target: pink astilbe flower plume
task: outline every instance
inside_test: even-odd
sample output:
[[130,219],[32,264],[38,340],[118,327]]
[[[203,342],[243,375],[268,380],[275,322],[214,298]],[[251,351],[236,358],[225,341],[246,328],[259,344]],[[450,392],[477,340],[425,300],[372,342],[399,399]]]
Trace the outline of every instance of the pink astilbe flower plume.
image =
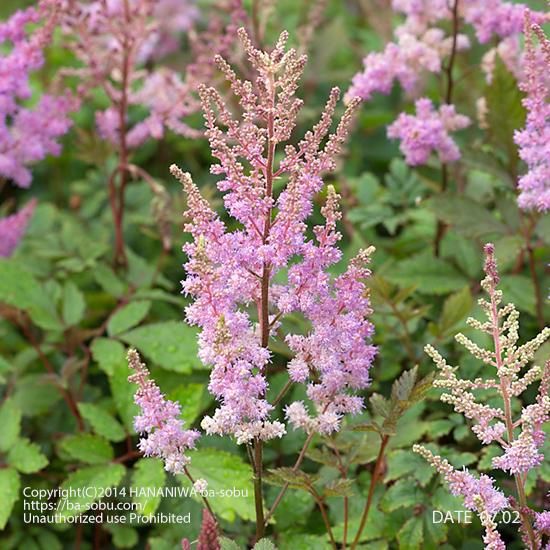
[[[58,20],[58,3],[54,0],[41,0],[37,6],[18,11],[5,22],[0,23],[0,47],[6,44],[10,46],[5,54],[0,54],[0,177],[8,178],[21,187],[29,187],[32,178],[29,166],[43,159],[49,154],[56,155],[60,152],[59,138],[69,130],[71,123],[68,114],[77,109],[79,103],[69,92],[59,96],[43,95],[34,108],[27,108],[21,102],[31,97],[30,74],[42,67],[44,60],[44,50],[51,40],[52,34]],[[30,23],[39,24],[35,32],[29,33],[27,28]]]
[[37,201],[33,199],[26,204],[23,208],[14,214],[0,219],[0,257],[6,257],[11,255],[19,243],[23,236],[30,220],[34,212]]
[[[526,128],[515,132],[515,141],[519,148],[520,157],[524,160],[528,168],[528,172],[519,178],[518,185],[520,192],[518,199],[519,206],[523,209],[534,209],[544,212],[550,210],[550,81],[548,77],[548,71],[550,67],[550,43],[539,26],[530,24],[529,12],[526,12],[526,22],[525,26],[526,46],[524,76],[519,86],[527,95],[523,102],[527,111]],[[540,41],[540,50],[535,49],[532,35],[536,33]]]
[[457,114],[453,105],[442,105],[437,112],[429,99],[423,98],[416,101],[416,115],[401,113],[396,121],[389,126],[387,132],[389,138],[401,140],[400,148],[405,157],[407,163],[414,166],[426,163],[431,153],[436,151],[442,163],[454,162],[460,158],[460,150],[448,133],[465,128],[470,124],[469,118],[463,115]]
[[[308,383],[308,396],[319,414],[308,417],[307,429],[328,433],[338,429],[343,415],[360,411],[364,404],[354,392],[369,385],[369,369],[377,350],[369,343],[373,328],[367,317],[372,312],[363,279],[371,274],[366,266],[372,249],[360,252],[343,274],[333,279],[326,271],[342,257],[336,246],[341,236],[336,227],[339,217],[337,192],[330,186],[321,212],[326,223],[314,228],[315,241],[306,237],[306,220],[313,210],[313,199],[323,186],[322,173],[334,169],[334,161],[346,138],[358,100],[352,100],[333,134],[329,132],[340,92],[332,90],[319,123],[295,146],[287,144],[280,161],[276,150],[291,137],[303,101],[294,96],[307,59],[292,49],[286,50],[287,32],[282,33],[272,52],[258,51],[242,28],[238,33],[256,76],[253,82],[240,79],[223,57],[215,58],[238,100],[244,115],[236,120],[215,88],[199,88],[211,149],[218,162],[211,171],[223,177],[218,183],[228,214],[240,223],[237,229],[230,231],[198,191],[189,174],[172,165],[171,172],[182,182],[188,198],[186,229],[195,239],[183,247],[189,258],[182,290],[195,300],[186,310],[188,323],[200,326],[199,347],[200,360],[213,367],[209,388],[221,404],[214,414],[203,419],[202,426],[208,434],[230,434],[241,444],[283,436],[285,424],[269,417],[273,407],[266,399],[271,354],[269,347],[286,315],[292,312],[302,314],[312,325],[308,334],[287,334],[286,341],[296,357],[288,364],[290,383]],[[274,182],[283,183],[276,194]]]
[[181,412],[179,404],[166,399],[156,384],[149,377],[149,372],[144,364],[140,360],[138,353],[131,348],[128,352],[128,360],[130,368],[134,370],[134,374],[129,377],[129,381],[139,385],[134,397],[135,402],[140,408],[141,414],[134,418],[134,427],[138,433],[148,435],[140,439],[139,447],[145,456],[157,457],[163,460],[166,470],[174,474],[183,473],[190,459],[185,453],[190,449],[194,448],[196,440],[201,436],[197,430],[187,430],[183,428],[184,423],[180,416]]
[[[546,436],[541,426],[550,419],[550,360],[542,367],[535,365],[521,373],[535,355],[536,351],[550,336],[550,328],[546,327],[532,340],[522,345],[517,345],[519,329],[519,314],[512,303],[501,307],[502,293],[498,288],[500,279],[492,243],[485,246],[486,257],[484,267],[486,276],[481,283],[490,300],[480,299],[478,303],[487,315],[487,322],[469,318],[466,322],[473,328],[490,335],[493,342],[493,350],[484,349],[461,333],[455,339],[466,348],[470,354],[495,371],[496,378],[485,377],[468,380],[459,378],[456,373],[459,367],[451,367],[433,346],[426,346],[425,350],[435,363],[439,371],[439,376],[434,385],[445,390],[441,397],[442,401],[453,405],[454,409],[473,422],[472,430],[484,445],[495,442],[502,448],[503,454],[492,459],[493,468],[505,471],[514,476],[518,506],[522,520],[521,524],[522,537],[528,542],[530,547],[537,547],[532,522],[534,512],[528,510],[525,495],[525,476],[540,464],[544,458],[541,451]],[[485,542],[487,548],[499,549],[504,547],[494,524],[488,518],[508,504],[502,493],[493,489],[493,480],[484,474],[476,481],[468,472],[457,472],[444,460],[418,444],[412,448],[424,457],[445,477],[453,494],[462,496],[467,507],[478,512],[486,531]],[[519,418],[513,418],[512,398],[519,396],[539,378],[540,384],[535,402],[522,408]],[[493,407],[479,402],[475,394],[476,390],[491,390],[499,396],[503,407]]]

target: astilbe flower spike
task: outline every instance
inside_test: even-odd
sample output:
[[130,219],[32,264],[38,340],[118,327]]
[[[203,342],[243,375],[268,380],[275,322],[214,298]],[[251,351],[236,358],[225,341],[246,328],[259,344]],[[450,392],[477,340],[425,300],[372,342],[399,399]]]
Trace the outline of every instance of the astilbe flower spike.
[[145,456],[157,457],[163,460],[167,471],[176,474],[184,472],[186,465],[190,462],[190,458],[186,455],[186,451],[193,448],[201,433],[195,430],[184,430],[183,426],[184,422],[180,417],[181,412],[179,404],[166,399],[158,387],[149,377],[149,373],[145,365],[141,361],[136,349],[129,349],[128,354],[129,367],[135,371],[128,380],[139,385],[134,397],[135,402],[140,408],[141,414],[134,418],[134,427],[138,433],[148,435],[140,439],[139,448]]
[[[393,0],[392,9],[405,15],[405,20],[395,29],[393,41],[389,42],[382,51],[369,53],[364,60],[364,69],[353,77],[351,86],[345,96],[349,100],[357,96],[366,101],[376,93],[389,94],[397,81],[409,97],[417,98],[423,92],[427,75],[448,72],[447,78],[451,80],[453,63],[457,53],[470,47],[471,40],[467,32],[469,25],[474,29],[477,40],[484,45],[494,37],[499,41],[485,53],[481,64],[487,79],[491,82],[498,55],[517,78],[521,77],[522,57],[520,42],[524,13],[527,9],[525,5],[496,0]],[[389,136],[403,140],[401,147],[408,164],[415,165],[426,163],[431,150],[438,150],[442,163],[451,162],[460,158],[459,150],[447,134],[452,130],[448,125],[460,129],[468,125],[467,117],[457,114],[451,103],[452,87],[449,83],[445,103],[437,110],[428,107],[428,99],[417,100],[417,117],[402,113],[388,130]],[[530,11],[534,23],[543,23],[547,18],[546,13]],[[478,106],[483,113],[484,98],[478,98]],[[432,125],[436,127],[434,136],[429,132]],[[532,139],[525,137],[526,148]],[[452,34],[448,34],[447,27],[452,27]],[[537,154],[542,154],[542,147],[538,147]],[[545,77],[539,72],[539,80]]]
[[[32,178],[29,166],[45,158],[48,154],[57,155],[60,151],[58,139],[68,131],[72,123],[68,114],[77,109],[79,102],[69,93],[57,96],[45,94],[39,100],[35,106],[31,108],[25,106],[21,103],[31,97],[30,74],[41,68],[44,62],[44,50],[49,43],[58,18],[58,3],[54,0],[41,0],[37,6],[15,12],[7,21],[0,23],[0,46],[6,45],[10,46],[5,54],[0,53],[0,176],[9,179],[19,187],[29,187]],[[30,23],[39,24],[38,28],[32,33],[27,32]]]
[[[531,341],[518,346],[519,314],[512,303],[501,307],[502,293],[498,288],[499,276],[492,243],[485,246],[486,258],[484,268],[486,276],[481,283],[490,300],[479,299],[479,304],[488,316],[484,323],[470,317],[467,321],[470,326],[490,335],[493,341],[493,350],[485,350],[461,333],[455,337],[473,356],[496,371],[496,378],[483,377],[472,380],[460,379],[456,373],[459,367],[451,367],[432,345],[425,348],[427,353],[434,361],[439,371],[439,376],[434,385],[445,390],[440,400],[453,405],[456,411],[463,414],[474,423],[472,430],[483,444],[497,443],[502,449],[503,454],[492,459],[493,468],[502,470],[514,476],[519,507],[522,518],[522,537],[534,548],[541,535],[534,531],[530,514],[526,513],[527,507],[524,487],[526,474],[540,464],[544,458],[540,450],[545,440],[545,434],[541,426],[550,419],[550,361],[542,368],[536,365],[525,370],[537,350],[550,335],[550,328],[546,327]],[[495,526],[487,522],[482,513],[492,514],[507,505],[503,494],[493,488],[493,480],[484,474],[476,481],[468,472],[455,472],[448,462],[418,444],[412,448],[427,459],[445,478],[454,494],[462,496],[467,507],[478,512],[486,529],[486,548],[502,548]],[[514,419],[512,413],[512,399],[519,396],[539,378],[540,382],[538,393],[534,403],[524,406],[519,417]],[[502,407],[490,406],[479,402],[474,394],[475,390],[492,390],[502,399]],[[544,516],[539,515],[535,527],[545,522]],[[482,504],[481,508],[476,505],[476,498]]]
[[[527,95],[523,102],[527,112],[526,127],[520,131],[516,131],[514,139],[519,148],[520,157],[524,160],[528,167],[528,172],[519,179],[518,185],[520,192],[518,199],[519,206],[524,209],[534,209],[544,212],[550,210],[550,81],[548,77],[548,69],[550,69],[550,42],[538,25],[531,25],[528,11],[526,12],[525,39],[526,47],[524,76],[519,86]],[[536,33],[540,41],[540,50],[535,49],[533,42],[533,36]]]
[[408,164],[413,166],[426,163],[432,151],[437,152],[441,163],[454,162],[460,158],[460,150],[448,133],[465,128],[470,124],[468,117],[456,113],[453,105],[442,105],[437,112],[428,98],[423,98],[416,101],[416,115],[401,113],[396,121],[389,126],[387,131],[388,137],[401,140],[400,148],[405,157]]
[[6,257],[11,255],[19,243],[25,232],[28,224],[34,212],[37,201],[33,199],[20,210],[14,214],[0,219],[0,257]]
[[[285,424],[269,418],[273,406],[264,398],[268,387],[267,372],[271,355],[268,348],[285,314],[299,312],[312,323],[309,334],[288,334],[285,340],[295,356],[288,366],[290,382],[308,383],[307,393],[318,413],[314,418],[307,415],[307,429],[329,433],[338,429],[343,414],[359,412],[363,400],[352,393],[369,385],[369,369],[376,351],[368,342],[374,329],[367,318],[371,311],[363,279],[370,273],[366,266],[372,250],[361,251],[344,273],[333,280],[326,271],[342,257],[336,245],[341,236],[337,229],[339,195],[330,187],[322,213],[326,224],[314,227],[315,241],[307,239],[305,221],[311,213],[313,197],[323,188],[322,173],[334,169],[334,160],[346,138],[358,100],[351,101],[335,132],[328,136],[339,93],[333,89],[319,123],[295,146],[286,144],[284,158],[276,163],[276,148],[290,138],[303,102],[294,95],[307,58],[292,49],[284,51],[288,33],[282,33],[274,49],[268,53],[255,49],[243,28],[238,32],[256,76],[254,83],[241,80],[225,60],[218,56],[217,63],[228,80],[243,110],[242,121],[235,120],[216,89],[201,87],[200,93],[206,120],[206,132],[214,155],[219,161],[211,171],[224,177],[218,182],[228,214],[240,224],[238,229],[230,231],[198,191],[189,174],[172,165],[171,172],[181,181],[187,194],[189,222],[184,227],[195,239],[183,247],[188,257],[183,291],[195,299],[185,310],[188,323],[200,326],[199,355],[204,364],[213,365],[209,388],[221,404],[214,414],[204,418],[201,425],[208,434],[233,435],[239,443],[271,439],[285,434]],[[287,269],[287,283],[274,283],[276,275]],[[251,317],[249,305],[258,310],[258,323]],[[274,185],[280,181],[287,183],[276,196]],[[294,422],[290,412],[301,405],[296,403],[287,410],[289,421]]]

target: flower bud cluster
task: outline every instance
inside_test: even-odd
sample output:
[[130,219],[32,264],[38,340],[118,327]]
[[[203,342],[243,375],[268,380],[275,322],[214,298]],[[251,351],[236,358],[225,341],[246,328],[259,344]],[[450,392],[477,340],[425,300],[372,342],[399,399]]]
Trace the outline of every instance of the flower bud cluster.
[[[463,335],[457,335],[456,340],[464,345],[471,354],[496,372],[494,378],[486,376],[473,381],[457,378],[458,367],[451,367],[434,347],[426,346],[426,353],[431,356],[440,374],[434,385],[445,390],[440,400],[452,404],[456,411],[463,414],[473,422],[472,430],[483,444],[497,443],[502,448],[502,454],[492,459],[492,467],[514,475],[517,487],[523,487],[526,475],[543,462],[541,449],[546,438],[541,426],[550,419],[550,360],[544,367],[534,366],[521,373],[534,356],[537,350],[550,336],[550,328],[544,328],[538,336],[523,345],[517,346],[519,327],[517,310],[511,303],[501,307],[502,293],[497,288],[500,279],[492,244],[486,244],[485,249],[486,258],[484,268],[486,275],[480,286],[488,293],[489,300],[480,300],[479,304],[486,313],[488,322],[469,320],[471,326],[491,335],[494,344],[490,350],[482,348]],[[485,542],[487,548],[504,548],[495,526],[487,518],[496,511],[495,500],[485,493],[468,477],[463,486],[458,487],[459,476],[446,461],[420,446],[415,446],[414,450],[422,455],[445,477],[453,493],[463,496],[466,506],[477,511],[486,530]],[[520,396],[526,388],[540,379],[540,383],[536,399],[533,403],[524,406],[518,419],[513,418],[512,399]],[[523,517],[522,532],[524,538],[541,537],[543,532],[538,523],[544,525],[545,511],[535,523],[535,527],[541,533],[529,536],[532,531],[529,517]],[[482,395],[487,398],[487,389],[501,398],[502,407],[485,405],[475,394],[476,390],[485,390]],[[519,498],[520,506],[526,508],[525,498],[520,488]],[[482,475],[484,486],[492,486],[493,480]]]

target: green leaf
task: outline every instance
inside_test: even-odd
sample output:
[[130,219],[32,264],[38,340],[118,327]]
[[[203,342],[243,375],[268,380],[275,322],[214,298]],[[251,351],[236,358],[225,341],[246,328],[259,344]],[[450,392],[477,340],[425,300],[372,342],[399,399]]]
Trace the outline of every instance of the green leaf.
[[370,398],[369,402],[375,414],[382,416],[383,418],[387,418],[390,413],[390,403],[386,398],[379,394],[373,393]]
[[14,444],[18,437],[20,432],[21,418],[21,411],[13,399],[7,399],[0,408],[0,451],[7,451]]
[[133,425],[135,416],[137,415],[139,410],[134,401],[134,396],[137,386],[129,382],[128,378],[132,373],[125,359],[124,364],[120,364],[115,367],[109,377],[109,382],[112,396],[119,415],[123,421],[124,425],[129,433],[135,433]]
[[451,333],[453,328],[465,318],[471,310],[473,305],[473,300],[470,291],[468,287],[465,287],[461,290],[451,295],[445,300],[440,318],[438,323],[439,335],[446,336]]
[[151,301],[134,301],[136,302],[131,302],[120,309],[111,317],[107,325],[107,331],[110,336],[113,336],[121,333],[139,324],[147,315],[151,306]]
[[20,477],[16,470],[12,468],[2,468],[0,471],[0,495],[2,495],[2,504],[0,507],[0,530],[5,528],[13,507],[19,497],[20,487]]
[[124,429],[122,426],[113,416],[100,406],[89,403],[78,403],[78,409],[82,417],[90,424],[92,428],[98,435],[102,436],[111,441],[117,442],[123,440],[126,434]]
[[133,548],[139,543],[139,536],[137,530],[130,526],[112,523],[106,523],[103,527],[109,532],[111,533],[114,546],[117,548]]
[[220,537],[219,540],[221,550],[241,550],[239,546],[233,541],[225,537]]
[[44,414],[50,410],[61,398],[60,393],[48,377],[48,375],[38,374],[32,374],[23,377],[18,380],[13,398],[14,401],[25,416],[32,416]]
[[99,464],[111,461],[114,456],[113,450],[109,442],[101,437],[90,434],[79,434],[66,437],[60,442],[59,446],[60,450],[68,455],[72,458],[88,464]]
[[380,504],[381,509],[387,512],[391,512],[397,509],[405,507],[405,508],[415,506],[419,501],[416,484],[413,479],[407,478],[397,480],[385,493]]
[[100,498],[108,488],[118,486],[125,474],[125,467],[119,464],[107,464],[103,465],[86,467],[76,471],[69,475],[60,487],[66,491],[66,497],[60,499],[56,513],[64,517],[70,517],[79,515],[89,510],[91,504]]
[[118,368],[127,366],[126,352],[124,346],[119,342],[115,340],[104,338],[97,338],[92,341],[91,350],[93,359],[97,362],[99,366],[107,375],[111,375]]
[[84,316],[86,305],[84,295],[73,282],[69,281],[65,284],[63,291],[63,297],[62,316],[64,321],[67,326],[73,326],[78,325]]
[[300,470],[296,471],[289,467],[279,467],[281,468],[270,469],[265,477],[266,482],[274,485],[281,486],[288,484],[292,488],[297,488],[307,490],[310,488],[317,479],[317,476],[311,475]]
[[254,545],[253,550],[277,550],[276,546],[268,539],[264,538],[260,540]]
[[[148,488],[154,489],[163,487],[165,483],[165,473],[162,461],[155,459],[145,458],[138,460],[134,466],[132,478],[132,486],[138,489],[138,491],[142,488],[146,490]],[[132,497],[133,502],[138,504],[137,510],[141,515],[148,516],[154,513],[160,504],[161,499],[160,495],[151,496],[138,494]]]
[[29,270],[12,259],[0,259],[0,301],[19,309],[27,311],[33,322],[38,326],[47,330],[64,330],[56,310],[56,306],[48,293],[44,291],[43,286],[29,271]]
[[515,304],[518,310],[528,313],[534,317],[536,313],[535,291],[532,279],[524,275],[503,275],[501,279],[499,287],[503,294],[503,304],[510,302]]
[[401,261],[395,266],[391,273],[387,273],[387,278],[402,286],[416,285],[418,291],[422,293],[439,295],[462,288],[468,283],[467,279],[452,266],[443,260],[435,257],[429,252],[424,252]]
[[354,481],[351,479],[336,479],[329,482],[327,484],[323,489],[323,495],[327,497],[350,497],[354,495],[353,489],[353,485]]
[[397,535],[400,550],[415,550],[421,547],[424,538],[422,517],[414,516],[407,520],[407,521],[399,531]]
[[409,450],[397,450],[389,453],[387,458],[388,468],[385,478],[386,481],[392,481],[408,475],[413,475],[415,479],[419,482],[421,486],[425,487],[435,474],[435,470],[423,458]]
[[[212,507],[215,514],[228,521],[233,522],[237,516],[245,520],[252,520],[255,516],[255,511],[252,480],[253,476],[251,468],[238,455],[211,448],[195,450],[192,454],[192,460],[188,468],[194,479],[202,478],[208,481],[208,491],[214,491],[216,496],[209,498]],[[186,478],[180,478],[183,483],[189,483]],[[239,491],[239,495],[234,491]],[[200,498],[199,494],[195,498]]]
[[494,142],[508,153],[509,159],[513,164],[512,172],[517,164],[517,149],[514,139],[514,131],[524,127],[526,112],[522,102],[523,94],[519,89],[517,81],[498,55],[496,61],[491,81],[484,93],[487,105],[487,117],[488,133]]
[[508,235],[496,240],[495,241],[495,255],[498,261],[500,273],[502,273],[512,267],[515,263],[519,255],[525,244],[525,240],[519,235]]
[[126,290],[126,286],[124,282],[120,280],[113,270],[109,266],[100,263],[96,265],[93,271],[94,277],[97,283],[109,294],[117,298],[121,297]]
[[428,208],[440,219],[452,226],[460,233],[464,236],[470,238],[477,238],[492,234],[498,234],[503,235],[507,233],[507,227],[495,218],[492,213],[479,203],[463,195],[439,194],[428,201]]
[[188,425],[194,422],[198,416],[201,410],[202,399],[204,392],[204,384],[189,383],[187,384],[181,384],[168,393],[167,396],[170,400],[177,402],[181,405],[181,417]]
[[135,347],[153,363],[166,369],[182,373],[189,373],[194,368],[202,368],[202,364],[198,358],[197,337],[197,331],[182,322],[174,321],[169,321],[140,327],[119,336],[123,341]]
[[399,401],[404,401],[408,400],[414,387],[418,371],[418,367],[416,366],[411,369],[403,372],[399,378],[393,383],[391,396],[392,402]]
[[48,460],[45,455],[41,452],[40,447],[36,444],[25,438],[23,438],[18,440],[8,453],[8,463],[22,473],[28,474],[37,472],[42,469],[48,464]]

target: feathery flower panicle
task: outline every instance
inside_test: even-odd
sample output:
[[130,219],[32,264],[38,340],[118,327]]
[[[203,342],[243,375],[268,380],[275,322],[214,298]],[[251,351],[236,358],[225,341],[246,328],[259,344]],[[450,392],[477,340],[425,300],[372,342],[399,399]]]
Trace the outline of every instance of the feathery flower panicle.
[[186,451],[195,447],[195,443],[200,434],[197,430],[183,430],[184,421],[180,418],[180,408],[179,404],[166,399],[156,384],[149,377],[149,372],[144,364],[140,360],[138,353],[131,348],[128,352],[128,364],[135,372],[129,377],[129,381],[138,385],[134,398],[135,403],[140,407],[141,414],[135,417],[134,424],[136,431],[141,434],[147,434],[147,438],[140,438],[139,447],[145,456],[157,457],[164,461],[166,470],[174,474],[182,473],[191,459],[186,455]]
[[[497,55],[501,57],[508,69],[519,78],[521,74],[522,54],[519,44],[522,26],[523,14],[527,9],[525,5],[496,0],[393,0],[392,9],[405,15],[405,19],[394,31],[394,38],[379,52],[371,52],[363,59],[364,69],[353,77],[351,85],[345,96],[348,101],[357,96],[366,102],[375,92],[389,94],[397,81],[409,97],[417,98],[423,92],[425,78],[430,74],[439,74],[448,68],[455,53],[470,48],[471,40],[468,32],[468,25],[472,27],[479,42],[486,43],[494,38],[499,39],[495,46],[487,51],[482,60],[482,67],[489,83],[492,79]],[[469,124],[468,118],[456,114],[452,105],[441,105],[439,115],[428,108],[427,100],[418,100],[423,102],[424,115],[411,116],[403,113],[388,129],[388,136],[404,140],[401,147],[409,164],[416,165],[425,163],[432,149],[438,150],[442,163],[456,161],[461,155],[456,145],[448,135],[448,124],[455,125],[457,130]],[[531,11],[531,17],[538,24],[548,19],[544,13]],[[531,137],[525,136],[525,148],[532,141]],[[453,33],[449,35],[448,27],[453,28]]]
[[442,163],[454,162],[460,158],[460,150],[448,133],[465,128],[470,124],[469,118],[463,115],[457,114],[453,105],[442,105],[436,112],[431,101],[425,97],[416,101],[416,115],[401,113],[396,121],[389,126],[387,132],[389,138],[401,140],[400,148],[405,157],[407,163],[412,166],[426,163],[432,152],[437,152]]
[[[68,115],[78,108],[79,102],[68,93],[59,96],[43,95],[34,108],[24,107],[21,102],[31,97],[30,74],[42,67],[44,60],[44,49],[48,45],[57,22],[58,3],[54,0],[41,0],[37,6],[15,12],[6,22],[0,23],[0,46],[6,44],[10,46],[5,54],[0,54],[0,176],[11,180],[20,187],[29,187],[32,177],[28,166],[44,159],[48,154],[57,155],[60,151],[59,138],[69,130],[71,123]],[[40,24],[34,32],[29,33],[27,28],[30,23]]]
[[[526,12],[525,29],[525,40],[526,46],[524,76],[520,83],[520,87],[527,95],[523,102],[527,112],[527,116],[525,128],[516,132],[514,139],[519,148],[520,157],[524,160],[528,168],[528,172],[519,178],[518,185],[520,192],[518,199],[519,206],[523,209],[533,209],[543,212],[550,210],[550,83],[547,72],[550,67],[550,42],[545,36],[541,28],[536,25],[531,25],[531,20],[528,12]],[[536,49],[532,39],[536,33],[540,41],[540,48]]]
[[30,219],[33,215],[36,204],[36,200],[32,199],[23,208],[14,214],[0,219],[0,257],[7,257],[11,255],[21,240],[25,232]]
[[[543,461],[541,450],[545,437],[542,425],[550,419],[550,361],[542,368],[536,365],[524,371],[539,347],[550,337],[550,328],[545,327],[537,337],[522,345],[518,345],[519,315],[513,304],[501,305],[502,293],[498,288],[500,278],[492,244],[486,244],[485,249],[484,279],[481,284],[490,300],[480,299],[479,304],[486,314],[488,320],[484,322],[470,318],[466,321],[474,328],[490,335],[493,341],[493,350],[483,349],[461,333],[455,337],[472,355],[496,371],[494,378],[486,377],[470,380],[459,379],[456,373],[459,367],[451,367],[436,349],[426,346],[426,352],[434,361],[439,371],[439,376],[434,385],[445,390],[440,400],[453,405],[456,411],[463,414],[474,423],[472,430],[484,444],[495,442],[502,448],[503,453],[492,460],[493,467],[514,475],[517,487],[523,487],[526,474]],[[493,514],[506,505],[504,497],[500,498],[492,490],[492,479],[483,475],[474,483],[469,475],[463,472],[455,472],[447,462],[417,444],[413,449],[424,457],[445,477],[453,493],[463,496],[466,506],[478,512],[486,529],[486,548],[503,548],[495,526],[488,523],[482,513]],[[519,417],[514,420],[511,399],[519,396],[538,379],[540,383],[535,402],[523,408]],[[493,407],[477,402],[475,390],[491,390],[501,397],[503,407]],[[522,536],[529,538],[532,531],[531,519],[522,512]],[[519,504],[522,509],[527,507],[523,493],[518,492]],[[482,509],[471,504],[479,497],[482,502]]]
[[[122,126],[127,134],[125,148],[136,149],[149,138],[160,139],[168,129],[180,135],[196,137],[201,134],[187,125],[183,120],[198,109],[199,104],[192,94],[192,87],[174,71],[165,67],[145,66],[151,57],[156,57],[167,48],[166,41],[175,33],[188,29],[198,13],[194,4],[186,1],[178,2],[175,11],[172,0],[133,0],[126,2],[119,0],[104,1],[100,0],[60,0],[62,4],[60,22],[67,44],[81,63],[80,67],[63,69],[62,76],[78,76],[80,94],[86,96],[99,87],[103,89],[111,105],[104,110],[96,112],[96,121],[101,137],[120,147]],[[134,110],[138,121],[131,126],[129,119]]]
[[[325,205],[321,210],[325,223],[314,228],[315,241],[306,238],[306,218],[312,213],[314,197],[323,187],[322,173],[331,170],[346,138],[358,100],[352,100],[333,134],[329,131],[340,92],[332,90],[320,120],[296,146],[286,144],[281,161],[275,151],[290,139],[303,101],[294,96],[307,58],[293,49],[286,49],[287,33],[282,33],[272,52],[257,51],[243,28],[238,33],[256,77],[253,82],[241,79],[220,55],[215,59],[238,99],[243,113],[240,121],[230,112],[218,91],[204,86],[199,89],[206,122],[206,134],[217,162],[211,171],[223,177],[218,183],[228,214],[239,222],[239,228],[230,232],[197,189],[189,174],[172,165],[171,172],[182,182],[188,199],[186,231],[192,234],[194,241],[185,245],[187,278],[182,282],[184,293],[193,296],[194,302],[185,309],[188,323],[200,326],[199,351],[201,360],[212,367],[209,389],[221,404],[212,416],[203,418],[202,427],[210,434],[230,434],[240,443],[281,437],[285,432],[284,423],[269,418],[273,407],[265,398],[268,386],[267,373],[271,355],[268,347],[286,313],[300,313],[312,323],[309,334],[288,334],[285,340],[295,355],[288,365],[290,381],[308,384],[308,395],[317,411],[306,427],[327,433],[337,430],[343,414],[359,412],[363,400],[352,393],[369,385],[368,372],[376,351],[369,343],[373,328],[367,317],[372,312],[363,279],[370,275],[367,266],[372,249],[361,252],[342,275],[333,279],[326,271],[342,257],[336,245],[341,237],[335,226],[340,217],[337,192],[329,186]],[[273,282],[281,270],[287,270],[287,283]],[[275,181],[285,184],[277,195],[274,189]],[[255,309],[259,312],[257,323],[250,313]],[[300,403],[294,403],[289,410],[296,410]]]

